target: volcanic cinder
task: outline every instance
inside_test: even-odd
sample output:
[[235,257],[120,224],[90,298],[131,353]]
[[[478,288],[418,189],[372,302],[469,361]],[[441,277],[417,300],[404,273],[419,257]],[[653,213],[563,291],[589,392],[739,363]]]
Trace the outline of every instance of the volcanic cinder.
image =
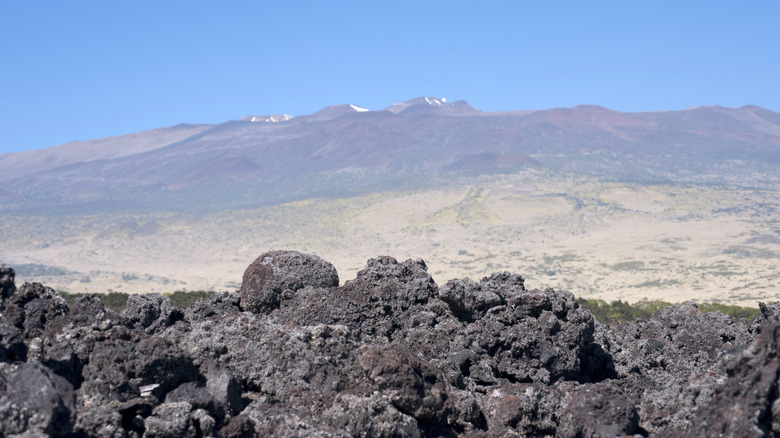
[[773,436],[780,433],[778,344],[780,305],[761,306],[761,312],[752,323],[716,313],[704,314],[692,303],[665,308],[648,320],[609,326],[599,324],[589,312],[579,307],[569,291],[526,290],[522,276],[504,271],[479,280],[454,279],[439,287],[427,272],[423,260],[398,261],[388,256],[371,259],[355,279],[340,286],[334,266],[318,257],[291,251],[272,251],[261,255],[246,271],[240,292],[217,294],[186,309],[175,308],[167,298],[156,294],[131,296],[121,314],[105,308],[98,296],[80,298],[71,309],[52,289],[33,282],[15,288],[13,268],[0,267],[0,436],[196,437],[280,436],[284,437],[511,436],[609,437],[616,436]]

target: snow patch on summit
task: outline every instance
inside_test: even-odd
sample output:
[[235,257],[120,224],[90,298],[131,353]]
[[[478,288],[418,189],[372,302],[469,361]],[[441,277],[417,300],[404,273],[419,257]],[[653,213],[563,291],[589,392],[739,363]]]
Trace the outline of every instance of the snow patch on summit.
[[426,103],[427,103],[432,106],[441,106],[443,102],[443,100],[440,100],[436,98],[425,97],[424,100],[425,98]]
[[260,122],[272,123],[276,123],[280,122],[287,121],[293,118],[293,116],[284,114],[282,115],[271,115],[251,116],[247,116],[241,119],[241,121]]
[[355,111],[358,112],[364,112],[371,111],[365,108],[350,104],[349,106]]

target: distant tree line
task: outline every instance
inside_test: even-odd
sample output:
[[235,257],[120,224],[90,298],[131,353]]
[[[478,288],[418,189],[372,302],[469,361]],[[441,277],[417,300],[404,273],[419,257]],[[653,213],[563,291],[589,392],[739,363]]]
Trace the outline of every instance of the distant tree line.
[[[590,311],[599,322],[606,324],[625,322],[632,322],[636,320],[647,320],[656,312],[672,305],[672,303],[656,300],[650,300],[644,299],[632,304],[619,300],[608,303],[604,300],[594,299],[577,298],[577,303],[582,307]],[[759,311],[758,307],[743,307],[718,303],[697,303],[699,309],[704,313],[719,311],[724,314],[737,318],[742,318],[751,321]]]

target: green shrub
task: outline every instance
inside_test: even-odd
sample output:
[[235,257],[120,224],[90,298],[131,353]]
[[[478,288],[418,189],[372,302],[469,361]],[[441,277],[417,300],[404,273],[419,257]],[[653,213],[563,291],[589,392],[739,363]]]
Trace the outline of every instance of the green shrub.
[[[125,308],[129,294],[121,292],[111,292],[106,294],[94,294],[99,296],[103,302],[104,306],[118,312]],[[93,294],[77,293],[59,292],[59,295],[64,298],[69,307],[73,307],[77,299],[84,296],[89,296]]]
[[209,297],[215,293],[214,291],[177,291],[167,294],[162,294],[169,297],[174,305],[180,308],[188,308],[193,304],[199,299],[204,298],[204,299]]
[[[599,299],[593,299],[577,298],[577,303],[583,308],[590,311],[599,322],[606,324],[625,322],[632,322],[636,320],[646,320],[661,309],[671,306],[673,304],[665,301],[644,299],[633,304],[619,300],[609,303]],[[759,312],[759,308],[744,307],[714,303],[702,303],[697,305],[704,314],[717,311],[736,318],[744,318],[750,321]]]
[[743,307],[731,305],[727,305],[718,303],[704,303],[698,305],[701,311],[706,313],[718,311],[727,315],[738,318],[743,318],[749,321],[753,319],[759,312],[758,307],[754,308],[750,307]]

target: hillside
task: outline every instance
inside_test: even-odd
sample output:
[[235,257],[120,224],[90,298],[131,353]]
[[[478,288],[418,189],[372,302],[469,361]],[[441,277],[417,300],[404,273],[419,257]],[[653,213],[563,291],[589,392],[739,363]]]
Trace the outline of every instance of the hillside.
[[257,115],[217,125],[184,125],[125,136],[0,157],[0,261],[16,267],[21,279],[39,281],[68,292],[171,292],[175,290],[236,290],[245,258],[272,248],[299,249],[329,258],[347,280],[364,268],[363,261],[377,254],[425,258],[436,281],[462,275],[477,278],[501,270],[522,272],[529,284],[561,287],[584,297],[635,302],[644,298],[676,302],[689,299],[755,306],[757,300],[780,300],[780,225],[777,218],[780,184],[780,115],[757,107],[730,108],[708,107],[656,113],[620,113],[596,106],[486,114],[466,104],[421,97],[374,112],[352,105],[336,105],[304,117]]
[[269,205],[314,197],[330,197],[392,189],[402,182],[423,178],[444,181],[459,173],[511,173],[531,166],[632,181],[722,183],[778,187],[777,167],[780,163],[780,114],[756,107],[731,108],[705,107],[679,111],[643,113],[621,113],[596,106],[530,111],[484,113],[463,102],[448,103],[434,98],[418,98],[377,111],[368,111],[355,105],[336,105],[307,116],[254,116],[215,125],[184,125],[102,140],[72,143],[54,148],[8,155],[0,158],[0,211],[59,211],[63,208],[94,212],[107,210],[138,211],[208,211]]

